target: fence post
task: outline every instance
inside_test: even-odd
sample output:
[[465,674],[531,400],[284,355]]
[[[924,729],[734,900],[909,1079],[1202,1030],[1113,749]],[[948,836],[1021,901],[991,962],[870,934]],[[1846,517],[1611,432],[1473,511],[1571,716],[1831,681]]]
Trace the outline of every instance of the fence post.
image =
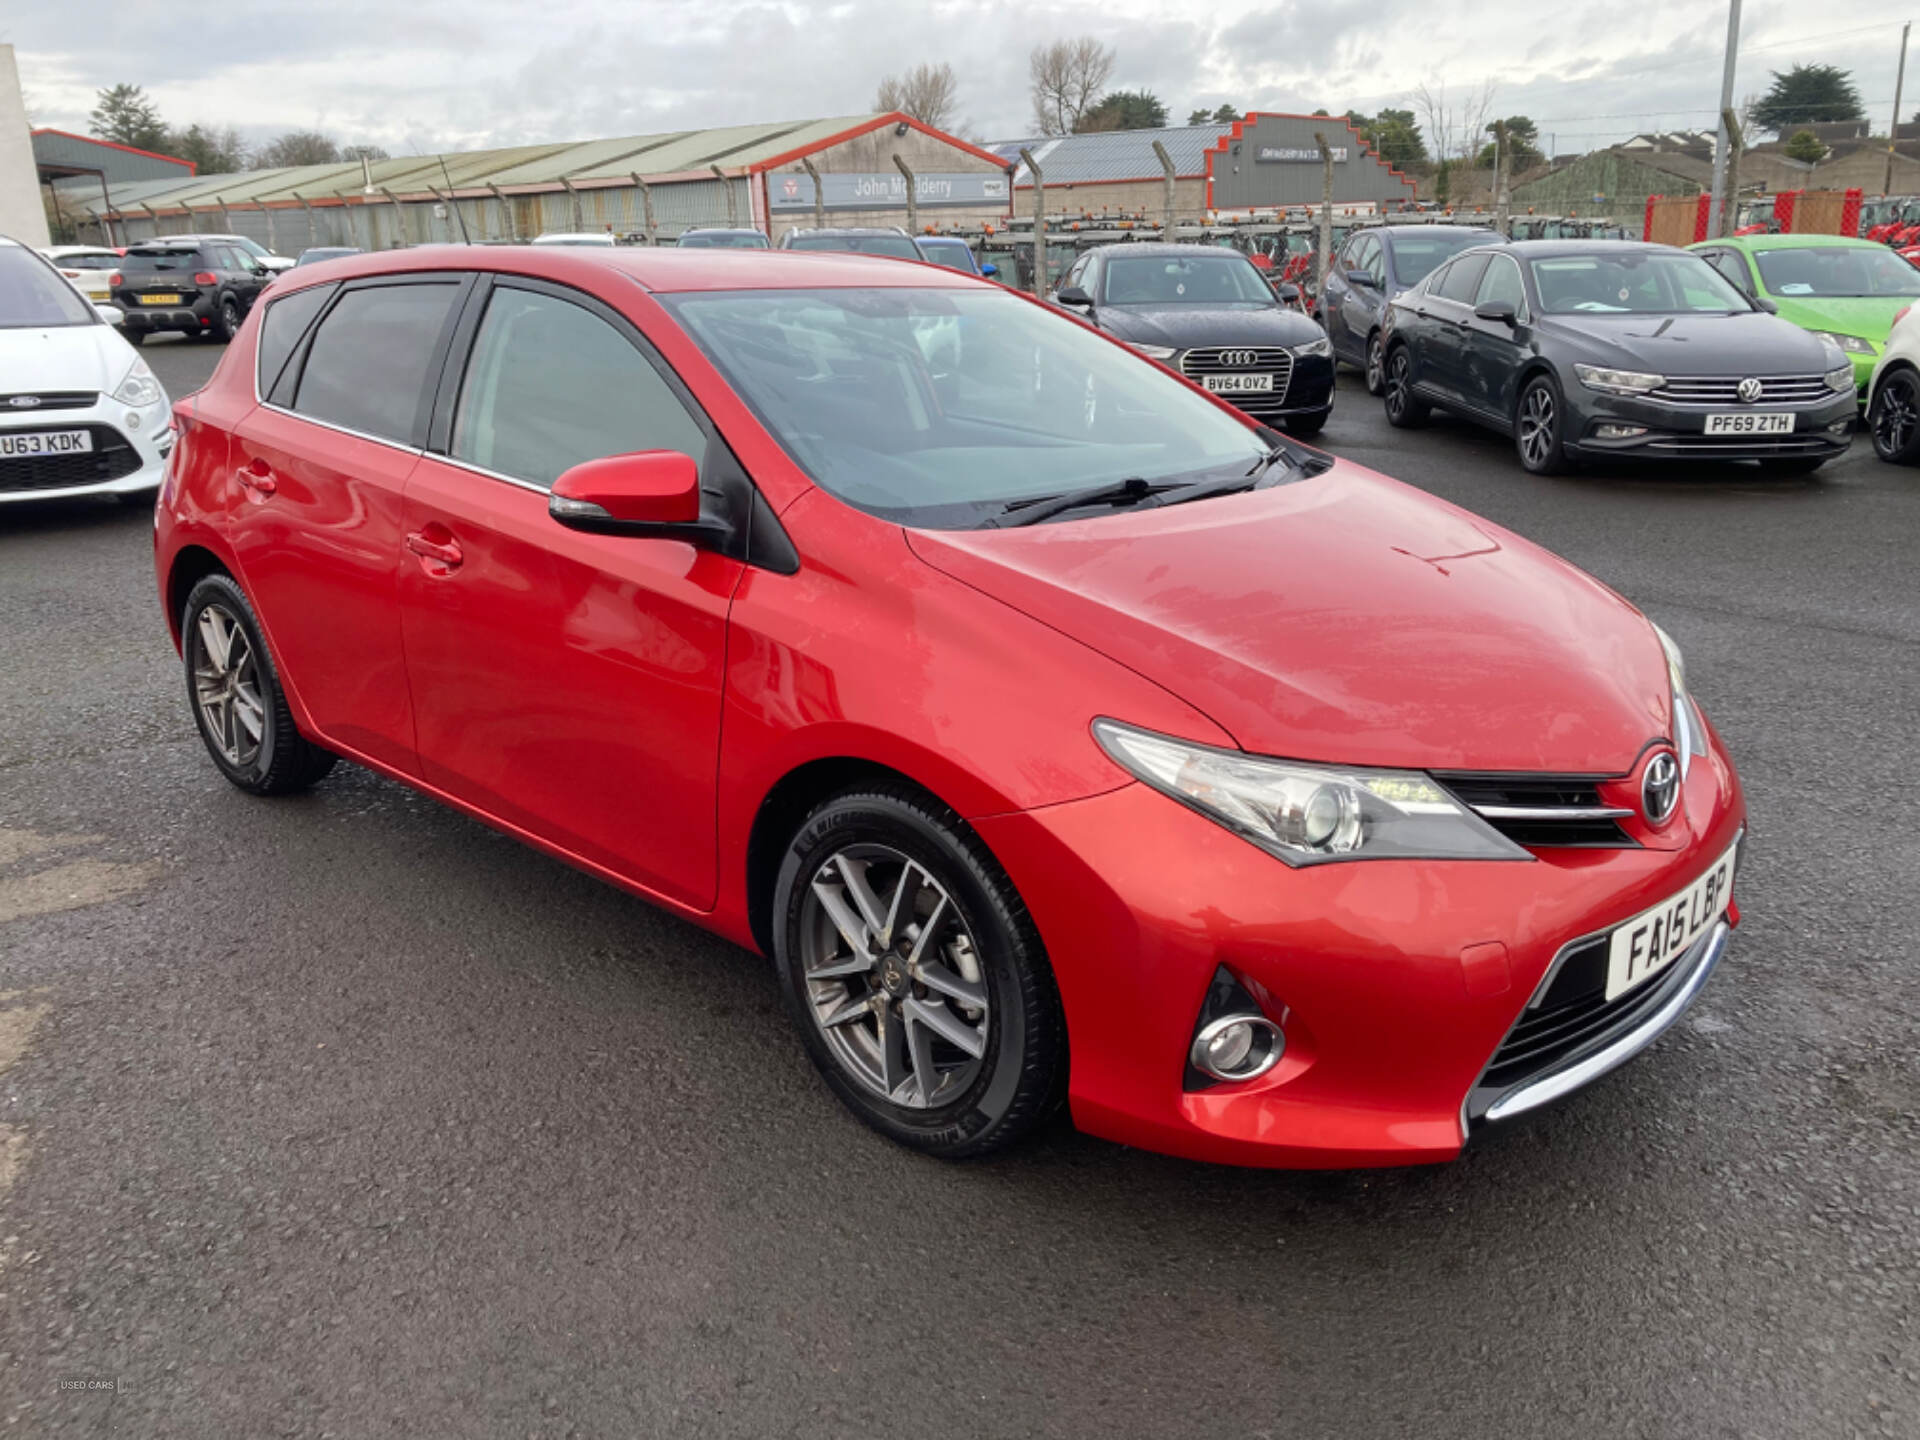
[[896,152],[891,159],[905,179],[907,188],[906,203],[908,233],[918,234],[917,206],[917,183],[913,172],[902,158]]
[[488,181],[488,188],[500,205],[505,223],[505,234],[510,243],[518,243],[517,229],[510,202],[496,184]]
[[569,177],[561,176],[560,182],[569,197],[569,207],[572,227],[575,232],[582,231],[584,224],[578,195]]
[[388,187],[379,187],[380,191],[394,207],[399,241],[403,246],[409,243],[409,239],[405,209]]
[[1174,241],[1176,206],[1176,173],[1174,164],[1162,142],[1156,139],[1152,143],[1152,148],[1162,167],[1164,178],[1164,201],[1163,240],[1170,243]]
[[804,156],[800,158],[800,163],[813,182],[814,194],[815,228],[824,228],[824,193],[821,178],[810,159]]
[[[1323,167],[1323,190],[1317,251],[1317,269],[1316,282],[1319,288],[1319,299],[1323,302],[1331,261],[1331,207],[1333,184],[1333,158],[1332,151],[1323,133],[1316,131],[1314,137],[1319,148]],[[1316,302],[1316,309],[1320,311],[1321,324],[1325,324],[1324,304]]]
[[731,182],[723,168],[717,163],[711,163],[709,169],[720,183],[725,204],[727,224],[728,228],[736,228],[737,218],[736,200]]
[[1019,154],[1033,178],[1034,193],[1033,274],[1032,278],[1033,292],[1037,299],[1045,299],[1047,284],[1047,249],[1044,192],[1044,176],[1030,149],[1022,148]]
[[1707,238],[1731,236],[1737,227],[1740,164],[1744,149],[1744,133],[1733,110],[1729,108],[1721,113],[1728,144],[1725,184],[1722,200],[1723,210],[1718,219],[1718,227]]
[[657,241],[656,224],[649,186],[637,171],[632,173],[632,178],[641,198],[643,210],[643,227],[648,245],[655,245]]

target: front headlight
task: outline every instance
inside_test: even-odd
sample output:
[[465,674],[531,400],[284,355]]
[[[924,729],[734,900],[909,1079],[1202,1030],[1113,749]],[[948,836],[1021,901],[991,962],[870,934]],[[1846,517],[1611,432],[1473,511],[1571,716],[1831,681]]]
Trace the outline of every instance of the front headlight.
[[1851,392],[1857,388],[1852,365],[1847,364],[1827,372],[1824,377],[1826,385],[1833,391],[1842,393]]
[[1577,379],[1588,388],[1607,393],[1627,395],[1645,394],[1660,388],[1666,383],[1663,375],[1619,370],[1577,363],[1573,368]]
[[1507,840],[1423,773],[1285,762],[1182,742],[1103,718],[1094,722],[1093,734],[1109,756],[1141,780],[1294,867],[1343,860],[1394,858],[1526,860],[1529,853]]
[[159,402],[165,397],[162,388],[144,361],[136,360],[135,364],[114,392],[113,397],[116,401],[137,408],[144,408]]
[[1292,353],[1297,357],[1331,356],[1332,351],[1330,339],[1323,336],[1298,346],[1292,347]]
[[1828,332],[1813,332],[1834,345],[1844,353],[1856,355],[1873,356],[1877,353],[1872,343],[1862,337]]
[[1171,358],[1176,352],[1175,347],[1170,347],[1136,343],[1132,342],[1124,342],[1141,354],[1151,359],[1163,361]]
[[1665,630],[1654,623],[1654,629],[1665,652],[1670,681],[1675,745],[1683,778],[1688,772],[1692,756],[1705,750],[1704,732],[1698,712],[1687,688],[1684,660],[1677,644]]

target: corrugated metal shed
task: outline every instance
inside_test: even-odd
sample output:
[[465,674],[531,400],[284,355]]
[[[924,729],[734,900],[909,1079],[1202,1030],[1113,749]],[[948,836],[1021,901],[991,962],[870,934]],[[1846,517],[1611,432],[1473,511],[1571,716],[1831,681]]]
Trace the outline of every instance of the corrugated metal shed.
[[44,177],[69,172],[87,172],[90,177],[102,174],[108,183],[189,178],[196,168],[188,161],[50,128],[43,128],[30,131],[34,159]]
[[1157,129],[1101,132],[1056,137],[990,142],[985,148],[1016,165],[1015,188],[1031,186],[1031,177],[1020,157],[1021,148],[1030,148],[1048,185],[1160,179],[1164,171],[1152,147],[1156,139],[1165,147],[1180,178],[1199,178],[1206,173],[1205,153],[1232,128],[1226,125],[1204,125]]

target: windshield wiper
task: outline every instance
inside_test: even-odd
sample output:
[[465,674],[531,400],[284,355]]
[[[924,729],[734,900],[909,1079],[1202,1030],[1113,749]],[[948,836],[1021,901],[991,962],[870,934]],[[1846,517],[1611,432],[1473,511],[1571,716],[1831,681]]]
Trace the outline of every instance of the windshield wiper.
[[1009,528],[1037,523],[1081,506],[1105,502],[1118,507],[1141,503],[1171,486],[1151,484],[1141,477],[1130,477],[1117,482],[1108,482],[1052,496],[1038,497],[1009,503],[1000,514],[985,521],[981,528]]

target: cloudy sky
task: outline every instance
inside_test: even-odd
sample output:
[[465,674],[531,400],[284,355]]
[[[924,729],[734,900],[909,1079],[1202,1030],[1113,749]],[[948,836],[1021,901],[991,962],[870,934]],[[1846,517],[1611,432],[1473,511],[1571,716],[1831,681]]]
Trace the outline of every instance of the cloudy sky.
[[[264,0],[185,8],[100,0],[77,13],[50,0],[0,0],[0,41],[15,45],[34,123],[84,132],[96,89],[120,81],[144,85],[170,123],[233,124],[254,141],[294,128],[322,128],[344,143],[375,142],[397,154],[865,112],[881,77],[924,60],[949,60],[959,75],[962,130],[981,139],[1031,134],[1026,55],[1036,39],[1094,34],[1118,51],[1114,86],[1152,90],[1179,121],[1196,106],[1335,112],[1404,103],[1419,84],[1462,98],[1492,83],[1497,114],[1531,114],[1558,151],[1584,150],[1648,128],[1710,127],[1717,102],[1727,5],[1646,0],[1327,0],[1209,5],[1152,1],[850,0],[827,4],[724,0],[663,4],[648,0]],[[1819,4],[1747,3],[1736,97],[1765,90],[1769,70],[1814,60],[1850,69],[1879,129],[1891,108],[1901,20],[1888,0],[1824,0]],[[1920,56],[1902,109],[1920,109]]]

